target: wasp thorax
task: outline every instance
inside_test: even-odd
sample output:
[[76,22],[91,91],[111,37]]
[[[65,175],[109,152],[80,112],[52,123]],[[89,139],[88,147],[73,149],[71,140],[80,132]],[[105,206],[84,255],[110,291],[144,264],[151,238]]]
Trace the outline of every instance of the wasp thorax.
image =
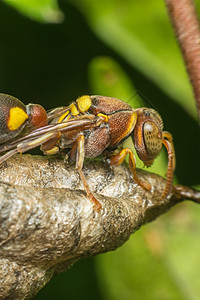
[[144,123],[143,132],[146,149],[148,153],[151,157],[155,157],[160,153],[162,146],[162,137],[160,133],[160,131],[157,125],[153,122],[152,122],[149,121]]

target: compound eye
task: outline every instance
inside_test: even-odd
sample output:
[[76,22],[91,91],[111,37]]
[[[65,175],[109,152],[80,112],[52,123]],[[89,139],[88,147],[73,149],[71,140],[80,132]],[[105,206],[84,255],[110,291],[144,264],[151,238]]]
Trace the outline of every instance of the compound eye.
[[150,157],[155,158],[160,153],[162,146],[162,134],[159,129],[157,125],[153,122],[145,122],[144,124],[143,131],[144,139],[147,151],[150,156]]

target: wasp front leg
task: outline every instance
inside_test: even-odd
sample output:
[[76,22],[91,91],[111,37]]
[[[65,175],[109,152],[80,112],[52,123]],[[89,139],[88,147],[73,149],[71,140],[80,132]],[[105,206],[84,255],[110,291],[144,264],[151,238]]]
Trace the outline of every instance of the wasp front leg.
[[94,204],[94,210],[96,210],[96,211],[102,208],[101,204],[95,197],[91,191],[82,170],[83,166],[84,158],[85,154],[85,150],[84,145],[85,138],[83,134],[80,134],[77,139],[74,143],[71,149],[70,159],[72,160],[76,159],[76,168],[78,171],[81,179],[83,183],[84,188],[87,194],[88,199]]
[[163,138],[162,142],[166,148],[168,153],[168,165],[167,176],[167,180],[165,188],[163,192],[162,197],[163,199],[167,197],[170,193],[172,189],[173,183],[173,175],[176,165],[175,151],[174,148],[172,135],[169,132],[165,131],[163,133]]
[[125,148],[118,153],[107,157],[107,161],[111,166],[118,165],[122,164],[124,162],[126,155],[129,155],[129,168],[133,175],[133,178],[136,183],[143,188],[149,191],[150,191],[151,187],[152,186],[148,183],[138,178],[136,171],[136,160],[134,155],[131,149],[129,148]]

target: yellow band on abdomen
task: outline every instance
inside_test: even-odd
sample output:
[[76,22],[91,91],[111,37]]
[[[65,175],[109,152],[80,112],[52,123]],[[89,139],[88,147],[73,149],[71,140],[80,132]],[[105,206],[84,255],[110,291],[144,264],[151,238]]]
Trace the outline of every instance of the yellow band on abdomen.
[[7,124],[8,129],[11,131],[13,131],[17,129],[28,119],[28,115],[26,113],[22,108],[18,107],[12,107],[10,110],[9,116]]

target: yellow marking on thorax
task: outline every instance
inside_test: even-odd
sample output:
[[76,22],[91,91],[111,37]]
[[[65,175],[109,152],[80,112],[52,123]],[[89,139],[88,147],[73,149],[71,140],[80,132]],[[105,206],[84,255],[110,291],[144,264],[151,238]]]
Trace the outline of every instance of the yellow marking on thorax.
[[129,134],[134,128],[137,121],[137,113],[133,111],[132,115],[129,121],[129,125],[124,133],[119,137],[118,138],[117,140],[116,138],[115,144],[119,142],[125,138],[125,137],[129,135]]
[[[61,123],[64,119],[69,113],[69,110],[67,111],[63,114],[62,114],[58,120],[58,123]],[[68,117],[69,117],[69,116],[68,115]],[[67,117],[67,119],[68,119],[68,118]]]
[[109,118],[110,117],[102,113],[98,113],[97,116],[101,118],[100,119],[104,122],[108,122]]
[[80,112],[84,112],[88,111],[92,103],[92,101],[90,97],[91,96],[85,95],[83,96],[82,96],[76,100],[77,105]]
[[17,129],[28,119],[28,115],[27,114],[22,108],[18,107],[13,107],[10,109],[9,116],[7,124],[9,130],[12,131],[16,130]]
[[78,109],[77,109],[75,104],[73,102],[69,107],[72,115],[75,116],[79,114],[79,113]]

